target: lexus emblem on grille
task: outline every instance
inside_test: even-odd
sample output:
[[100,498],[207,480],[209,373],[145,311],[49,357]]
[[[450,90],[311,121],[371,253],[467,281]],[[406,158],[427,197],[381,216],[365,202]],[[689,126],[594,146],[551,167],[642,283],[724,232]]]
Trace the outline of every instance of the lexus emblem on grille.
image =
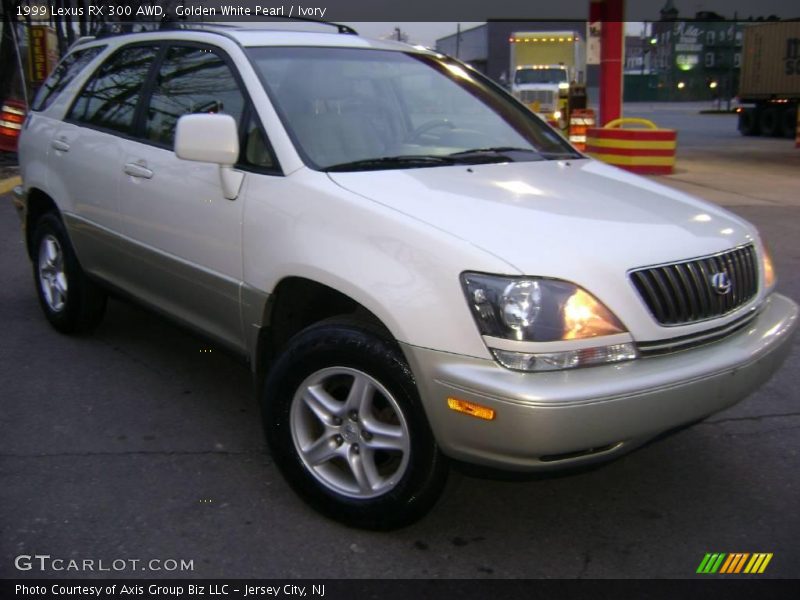
[[711,286],[717,294],[722,295],[729,293],[732,285],[730,278],[726,272],[722,271],[712,275],[710,279]]

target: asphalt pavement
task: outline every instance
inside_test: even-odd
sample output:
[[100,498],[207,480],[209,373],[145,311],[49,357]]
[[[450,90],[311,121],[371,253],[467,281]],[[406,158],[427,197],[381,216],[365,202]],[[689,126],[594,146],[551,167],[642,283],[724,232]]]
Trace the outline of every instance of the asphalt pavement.
[[[441,501],[422,522],[392,533],[354,531],[322,518],[299,501],[283,481],[265,449],[247,368],[216,348],[141,308],[115,300],[97,333],[84,337],[63,337],[50,328],[39,311],[15,213],[7,195],[0,198],[0,332],[0,577],[91,576],[92,572],[19,571],[13,562],[18,555],[45,554],[62,559],[127,560],[193,561],[193,571],[142,571],[140,567],[96,575],[165,577],[472,578],[692,577],[706,552],[767,552],[775,554],[763,577],[796,577],[800,571],[800,479],[798,339],[785,367],[767,385],[736,407],[597,469],[559,478],[503,482],[455,473]],[[730,116],[699,115],[689,107],[636,105],[625,110],[678,128],[681,146],[677,174],[655,179],[721,203],[755,223],[773,247],[781,292],[800,300],[800,153],[790,140],[741,139]]]

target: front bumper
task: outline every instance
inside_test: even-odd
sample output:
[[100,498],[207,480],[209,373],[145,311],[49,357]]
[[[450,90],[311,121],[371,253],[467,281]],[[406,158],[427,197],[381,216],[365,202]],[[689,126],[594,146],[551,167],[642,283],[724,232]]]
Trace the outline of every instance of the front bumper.
[[[492,361],[445,353],[404,344],[403,349],[415,375],[431,427],[443,452],[453,458],[500,468],[529,471],[554,469],[611,458],[635,447],[662,432],[705,418],[742,400],[770,378],[788,354],[798,321],[798,306],[789,299],[776,293],[768,298],[757,317],[744,328],[722,340],[701,347],[652,358],[643,358],[620,364],[554,372],[520,373],[504,369]],[[482,420],[449,410],[447,403],[448,396],[494,408],[496,416],[492,421]]]

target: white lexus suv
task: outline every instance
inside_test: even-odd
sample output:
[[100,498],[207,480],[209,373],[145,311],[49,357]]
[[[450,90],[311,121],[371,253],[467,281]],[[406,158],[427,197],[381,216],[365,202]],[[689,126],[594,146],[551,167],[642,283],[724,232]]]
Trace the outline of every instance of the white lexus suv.
[[85,332],[99,323],[108,293],[125,294],[238,353],[252,365],[271,454],[297,493],[322,512],[352,526],[386,529],[410,523],[428,511],[442,490],[450,459],[521,471],[560,469],[613,458],[670,429],[702,419],[741,400],[771,376],[788,352],[797,321],[797,304],[773,291],[775,278],[769,256],[754,226],[716,206],[589,159],[489,79],[457,61],[428,50],[364,39],[342,26],[332,33],[221,28],[170,30],[85,40],[75,46],[41,89],[21,133],[19,152],[23,182],[16,195],[41,308],[61,333]]

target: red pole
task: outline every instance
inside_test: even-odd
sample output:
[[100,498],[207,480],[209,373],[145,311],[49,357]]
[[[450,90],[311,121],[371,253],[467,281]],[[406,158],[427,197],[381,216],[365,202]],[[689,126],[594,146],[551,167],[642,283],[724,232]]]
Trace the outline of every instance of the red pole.
[[[602,25],[601,34],[601,46],[599,123],[601,127],[622,115],[623,61],[624,35],[624,0],[602,0],[600,4]],[[589,11],[595,6],[593,2]]]

